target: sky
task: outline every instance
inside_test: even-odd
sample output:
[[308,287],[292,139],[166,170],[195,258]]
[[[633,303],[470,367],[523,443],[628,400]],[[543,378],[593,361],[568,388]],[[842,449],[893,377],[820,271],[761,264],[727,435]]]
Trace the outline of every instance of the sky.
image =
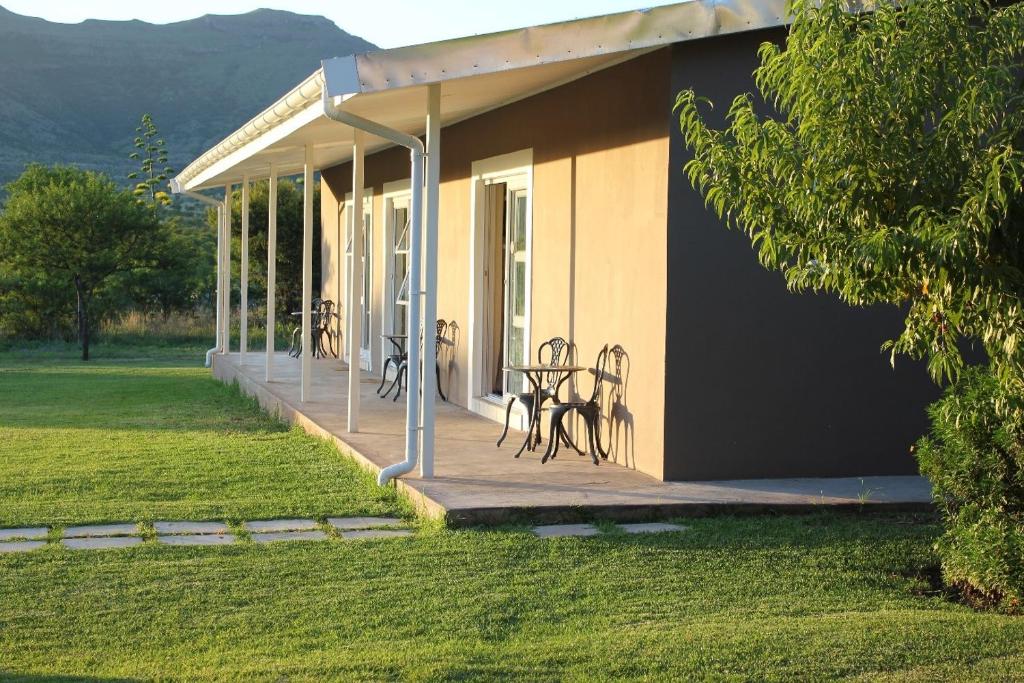
[[508,4],[488,0],[378,0],[359,2],[351,0],[219,0],[176,0],[172,2],[146,2],[114,0],[0,0],[0,5],[13,12],[63,23],[76,23],[86,19],[141,20],[153,23],[166,23],[194,18],[207,13],[238,14],[264,7],[328,17],[344,30],[386,48],[458,37],[673,3],[679,0],[514,0]]

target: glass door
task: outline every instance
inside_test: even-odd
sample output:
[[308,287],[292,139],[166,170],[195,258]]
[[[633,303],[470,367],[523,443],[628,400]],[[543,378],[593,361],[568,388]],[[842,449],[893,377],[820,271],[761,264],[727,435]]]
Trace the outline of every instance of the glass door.
[[[505,232],[504,317],[504,365],[523,365],[530,363],[528,322],[529,274],[528,232],[529,226],[527,188],[507,183],[505,197]],[[505,373],[505,394],[515,394],[528,390],[526,380],[522,373]]]

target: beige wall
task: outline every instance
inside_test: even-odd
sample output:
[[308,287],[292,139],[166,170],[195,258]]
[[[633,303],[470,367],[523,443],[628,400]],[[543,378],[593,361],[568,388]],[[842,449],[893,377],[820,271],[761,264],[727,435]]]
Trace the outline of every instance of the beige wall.
[[[462,339],[441,382],[454,404],[469,405],[471,192],[472,162],[525,149],[533,149],[533,216],[531,349],[554,335],[575,340],[582,365],[592,365],[601,346],[619,344],[628,352],[625,399],[614,411],[613,427],[618,431],[612,457],[660,479],[664,471],[666,261],[670,51],[661,50],[442,130],[439,246],[438,317],[459,322]],[[383,306],[384,241],[383,183],[409,177],[409,155],[405,149],[392,149],[366,158],[365,185],[374,189],[375,312]],[[338,200],[351,190],[351,166],[346,164],[323,172],[324,264],[344,247],[327,243],[334,233],[325,226],[337,224]],[[324,266],[324,291],[333,292],[339,271],[344,278],[344,259],[340,268]],[[592,376],[579,375],[580,393],[589,396]],[[373,372],[380,372],[379,358],[375,358]],[[502,450],[496,457],[512,456]]]

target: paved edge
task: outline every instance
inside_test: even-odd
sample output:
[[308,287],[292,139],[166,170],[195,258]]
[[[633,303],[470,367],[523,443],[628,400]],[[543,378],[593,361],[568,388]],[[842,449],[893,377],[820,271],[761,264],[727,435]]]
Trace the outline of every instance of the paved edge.
[[[585,522],[599,519],[620,522],[656,521],[677,517],[707,517],[721,515],[754,515],[770,513],[797,514],[831,511],[863,513],[878,512],[936,512],[932,502],[891,502],[879,501],[840,503],[676,503],[647,505],[539,506],[524,507],[518,506],[477,507],[449,509],[400,478],[392,479],[400,493],[411,501],[419,514],[430,519],[438,519],[453,527],[487,526],[514,523],[547,524]],[[255,399],[266,412],[293,425],[300,426],[309,434],[329,441],[375,477],[382,469],[342,439],[316,423],[297,407],[262,384],[247,377],[233,362],[221,362],[218,354],[212,356],[212,375],[227,385],[237,385],[242,393]]]

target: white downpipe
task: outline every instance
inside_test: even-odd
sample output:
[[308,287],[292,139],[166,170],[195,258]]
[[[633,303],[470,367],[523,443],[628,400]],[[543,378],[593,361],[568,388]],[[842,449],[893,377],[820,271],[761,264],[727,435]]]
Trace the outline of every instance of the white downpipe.
[[309,143],[305,147],[303,199],[302,281],[302,324],[300,401],[304,403],[311,398],[312,371],[311,324],[312,288],[312,246],[314,189],[313,184],[313,146]]
[[[415,137],[338,109],[328,95],[325,87],[322,94],[324,113],[328,118],[387,140],[410,149],[411,163],[410,240],[410,291],[419,291],[421,283],[420,275],[422,230],[423,172],[424,148],[422,141]],[[378,485],[385,485],[393,478],[411,472],[416,466],[417,460],[419,404],[419,361],[418,326],[420,322],[420,297],[414,295],[410,300],[408,311],[409,342],[408,347],[408,389],[406,395],[406,432],[404,461],[384,468],[378,476]],[[359,348],[354,340],[350,340],[350,362]]]
[[248,285],[249,257],[250,181],[246,175],[242,180],[241,203],[241,238],[240,291],[240,354],[239,359],[240,363],[245,363],[248,341]]
[[372,305],[370,301],[362,301],[364,279],[362,257],[364,250],[364,221],[365,211],[363,207],[364,165],[364,132],[355,128],[354,135],[352,170],[352,202],[348,217],[352,226],[352,257],[348,275],[348,306],[349,316],[348,337],[350,341],[348,389],[347,430],[351,434],[359,431],[361,364],[361,341],[363,333],[362,326],[364,315],[364,306]]
[[173,181],[170,182],[171,189],[174,194],[182,194],[213,208],[217,209],[217,252],[216,257],[217,271],[215,301],[215,312],[216,316],[215,329],[215,345],[205,353],[205,367],[210,367],[213,354],[218,352],[221,347],[221,298],[223,293],[221,275],[223,242],[222,237],[222,229],[224,213],[224,204],[200,193],[183,189]]
[[276,167],[271,164],[269,174],[268,230],[267,245],[267,318],[265,378],[268,383],[272,381],[272,373],[275,339],[276,274],[277,226],[277,203],[278,181]]
[[423,396],[422,405],[420,457],[420,474],[423,479],[433,478],[435,442],[436,367],[437,270],[440,156],[440,114],[441,94],[440,83],[428,86],[427,103],[426,140],[426,177],[424,253],[425,259],[423,298]]

